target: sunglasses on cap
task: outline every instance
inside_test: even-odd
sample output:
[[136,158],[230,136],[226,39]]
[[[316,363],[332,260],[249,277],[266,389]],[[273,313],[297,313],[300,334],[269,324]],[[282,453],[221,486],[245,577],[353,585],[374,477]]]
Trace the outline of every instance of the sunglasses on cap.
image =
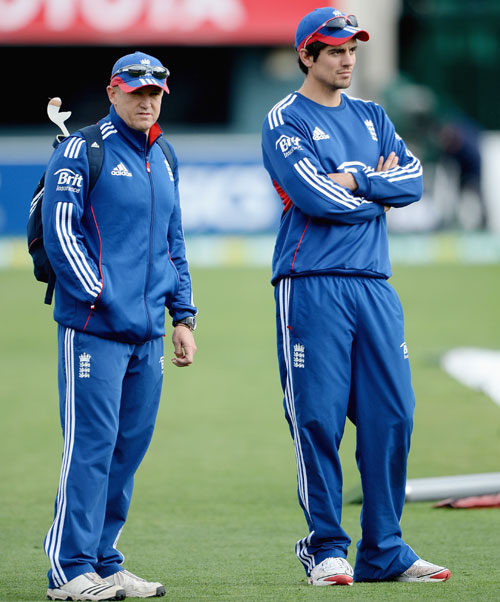
[[312,32],[300,46],[300,48],[305,48],[311,38],[323,28],[325,27],[330,30],[339,30],[343,29],[347,26],[358,27],[358,21],[355,15],[350,14],[348,15],[343,15],[335,16],[321,24],[314,32]]
[[319,29],[325,27],[328,29],[344,29],[348,25],[355,27],[358,27],[358,21],[355,15],[352,14],[344,16],[337,16],[325,22]]
[[169,70],[165,67],[159,66],[141,65],[137,64],[135,65],[131,65],[121,68],[112,75],[113,78],[121,73],[128,73],[131,77],[138,78],[146,76],[152,76],[157,79],[160,80],[166,79],[170,74]]

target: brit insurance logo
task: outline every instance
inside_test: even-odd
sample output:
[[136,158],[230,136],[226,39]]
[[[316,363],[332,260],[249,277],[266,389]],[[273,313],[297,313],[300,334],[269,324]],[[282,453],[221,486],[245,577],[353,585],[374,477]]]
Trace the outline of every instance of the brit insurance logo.
[[300,145],[300,137],[290,137],[283,134],[277,141],[275,146],[277,150],[278,146],[283,154],[285,158],[292,154],[296,150],[302,150],[302,147]]
[[79,193],[81,189],[83,181],[83,176],[67,168],[63,168],[55,172],[54,175],[59,177],[58,178],[56,189],[58,191]]

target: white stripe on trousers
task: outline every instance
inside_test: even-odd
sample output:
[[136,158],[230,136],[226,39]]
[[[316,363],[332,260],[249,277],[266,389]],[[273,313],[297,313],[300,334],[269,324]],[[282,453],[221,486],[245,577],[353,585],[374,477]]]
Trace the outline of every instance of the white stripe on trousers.
[[[302,450],[296,416],[294,399],[290,341],[290,336],[288,326],[291,280],[290,278],[285,278],[279,282],[279,312],[282,332],[283,344],[283,351],[285,362],[287,375],[284,395],[287,412],[292,426],[295,451],[297,466],[297,475],[299,495],[301,502],[311,522],[309,509],[307,475]],[[308,553],[307,547],[314,532],[313,530],[307,537],[296,543],[296,554],[309,573],[315,565],[314,557]]]
[[66,489],[74,442],[75,420],[74,370],[74,330],[66,328],[64,339],[64,354],[66,381],[65,416],[64,446],[60,479],[56,502],[55,516],[54,521],[47,535],[45,543],[45,550],[50,561],[52,569],[52,578],[55,584],[60,586],[68,581],[60,564],[59,559],[63,528],[66,514],[66,504],[67,496]]
[[312,531],[309,535],[302,539],[297,542],[295,549],[296,554],[299,559],[306,569],[308,574],[309,574],[316,564],[314,556],[308,553],[307,547],[310,543],[311,538],[315,531]]
[[287,412],[292,425],[294,443],[297,466],[298,485],[300,498],[305,510],[309,516],[309,512],[307,477],[296,418],[293,387],[293,382],[290,349],[290,339],[288,325],[290,290],[291,279],[287,278],[280,281],[279,286],[279,309],[283,341],[283,351],[285,362],[287,375],[285,389],[284,393]]

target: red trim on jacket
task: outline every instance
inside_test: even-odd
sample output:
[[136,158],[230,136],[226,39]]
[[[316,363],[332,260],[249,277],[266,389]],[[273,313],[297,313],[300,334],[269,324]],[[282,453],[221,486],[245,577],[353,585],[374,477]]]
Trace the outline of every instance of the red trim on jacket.
[[300,239],[296,248],[293,259],[291,269],[292,272],[294,268],[294,265],[298,251],[304,237],[306,231],[308,227],[311,220],[310,216],[307,221],[306,225],[303,231]]
[[293,202],[290,198],[285,192],[277,183],[277,182],[273,180],[273,184],[277,192],[281,198],[283,202],[284,207],[283,212],[285,213],[293,206]]
[[91,306],[91,308],[85,324],[83,330],[84,332],[86,329],[92,314],[95,308],[95,305],[99,299],[102,293],[104,286],[104,281],[101,262],[102,262],[102,241],[99,228],[97,222],[94,211],[92,205],[90,205],[90,208],[96,228],[99,240],[99,256],[98,267],[101,280],[101,290],[95,301]]
[[160,127],[156,121],[151,127],[149,131],[148,138],[148,144],[150,148],[158,138],[162,135],[162,131]]

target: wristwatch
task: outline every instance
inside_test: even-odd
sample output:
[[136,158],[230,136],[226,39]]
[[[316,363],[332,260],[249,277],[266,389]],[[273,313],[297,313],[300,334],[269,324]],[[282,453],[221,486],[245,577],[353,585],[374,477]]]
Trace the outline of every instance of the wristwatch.
[[174,327],[178,325],[184,325],[188,327],[193,332],[196,328],[196,319],[194,316],[190,316],[174,322],[173,323]]

